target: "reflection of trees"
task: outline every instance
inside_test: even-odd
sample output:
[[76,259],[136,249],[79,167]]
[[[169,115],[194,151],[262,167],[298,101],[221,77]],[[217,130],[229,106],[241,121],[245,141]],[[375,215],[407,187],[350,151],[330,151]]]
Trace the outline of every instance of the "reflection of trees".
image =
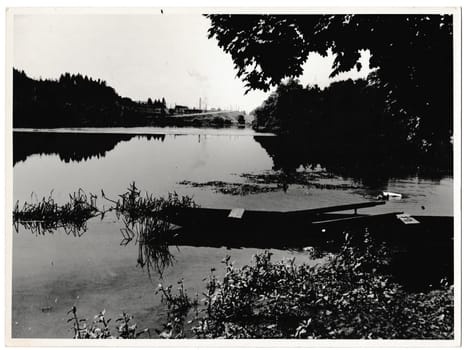
[[415,175],[438,180],[442,175],[451,174],[452,170],[445,167],[429,157],[415,161],[412,153],[400,153],[394,154],[382,148],[374,147],[364,147],[357,149],[338,144],[334,147],[323,147],[319,140],[305,135],[295,134],[291,136],[279,136],[273,137],[257,136],[253,137],[266,151],[273,161],[273,170],[282,171],[286,174],[293,172],[301,166],[314,166],[319,165],[331,173],[348,178],[352,178],[369,186],[380,186],[385,184],[389,178],[396,177],[402,178]]
[[84,161],[94,157],[104,157],[107,152],[113,150],[118,143],[130,140],[135,137],[143,137],[149,140],[154,139],[164,141],[165,135],[146,135],[138,136],[127,134],[108,134],[86,133],[63,133],[23,132],[13,132],[13,164],[26,160],[30,155],[37,154],[57,154],[61,160],[65,162],[76,161]]

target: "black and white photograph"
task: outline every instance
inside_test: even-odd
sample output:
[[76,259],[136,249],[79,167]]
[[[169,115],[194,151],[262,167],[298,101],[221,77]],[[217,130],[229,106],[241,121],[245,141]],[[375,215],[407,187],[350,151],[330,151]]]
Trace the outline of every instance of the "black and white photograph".
[[176,340],[219,344],[218,340],[285,340],[305,347],[331,340],[337,346],[351,340],[401,342],[459,345],[460,301],[460,178],[458,165],[460,148],[460,46],[460,8],[331,8],[327,11],[310,8],[28,8],[7,8],[7,121],[6,136],[10,157],[10,191],[7,231],[6,337],[11,344],[48,344],[65,339],[68,345],[121,345],[135,339],[162,346]]

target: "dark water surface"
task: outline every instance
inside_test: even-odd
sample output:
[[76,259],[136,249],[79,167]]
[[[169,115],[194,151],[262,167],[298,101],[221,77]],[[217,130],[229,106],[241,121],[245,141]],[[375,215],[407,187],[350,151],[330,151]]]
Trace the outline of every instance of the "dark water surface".
[[[154,129],[143,129],[136,135],[123,130],[103,133],[93,130],[82,133],[64,132],[14,132],[14,201],[22,202],[52,194],[58,202],[66,202],[69,193],[80,189],[99,194],[102,188],[108,197],[114,197],[124,192],[133,180],[141,190],[162,196],[174,191],[180,194],[193,196],[196,203],[207,207],[288,210],[343,204],[371,200],[381,191],[401,192],[404,196],[401,200],[389,201],[386,205],[368,209],[369,213],[399,211],[415,215],[453,215],[453,178],[448,176],[431,179],[416,177],[389,178],[375,186],[362,185],[357,179],[336,177],[321,179],[320,183],[341,184],[357,184],[353,189],[322,189],[291,184],[287,190],[241,196],[217,193],[208,187],[193,187],[177,184],[184,180],[195,182],[220,181],[241,183],[247,181],[240,174],[247,173],[260,174],[274,168],[273,156],[261,145],[262,138],[268,138],[267,144],[273,142],[275,136],[260,136],[248,130]],[[70,325],[66,323],[66,312],[73,304],[77,305],[79,315],[89,319],[104,308],[112,319],[122,310],[133,314],[141,328],[157,326],[165,316],[159,298],[153,294],[157,285],[175,283],[182,278],[191,295],[203,289],[205,282],[201,279],[208,275],[211,267],[216,267],[219,274],[223,273],[221,261],[228,253],[238,265],[248,263],[257,249],[248,248],[238,249],[199,247],[169,247],[174,257],[173,265],[165,270],[162,278],[155,270],[149,278],[146,270],[137,265],[138,248],[135,244],[121,245],[121,224],[111,213],[102,220],[94,219],[89,222],[88,229],[81,237],[75,237],[60,230],[39,237],[21,228],[13,234],[13,302],[12,319],[13,337],[72,337]],[[304,252],[273,250],[275,259],[294,256],[300,261],[308,261]]]

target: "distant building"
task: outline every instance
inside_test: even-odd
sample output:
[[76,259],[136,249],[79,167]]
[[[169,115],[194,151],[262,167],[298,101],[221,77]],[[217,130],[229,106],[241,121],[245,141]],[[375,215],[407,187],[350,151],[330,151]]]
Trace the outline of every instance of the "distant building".
[[193,109],[188,109],[184,112],[187,113],[191,113],[189,114],[193,113],[193,114],[197,113],[201,113],[204,111],[201,109],[191,108]]
[[138,111],[147,115],[147,118],[151,118],[155,116],[163,116],[168,114],[169,112],[165,105],[161,102],[156,101],[150,104],[146,102],[140,102],[142,101],[138,102],[137,101],[138,107]]
[[181,114],[188,113],[186,112],[190,109],[186,106],[180,105],[175,105],[174,110],[175,113],[177,114]]

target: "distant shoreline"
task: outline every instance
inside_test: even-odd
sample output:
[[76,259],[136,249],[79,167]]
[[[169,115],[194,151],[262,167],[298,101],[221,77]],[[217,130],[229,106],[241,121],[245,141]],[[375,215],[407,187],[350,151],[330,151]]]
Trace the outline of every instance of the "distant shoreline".
[[156,135],[160,134],[171,135],[188,135],[192,134],[203,135],[226,136],[277,136],[273,133],[267,133],[257,132],[250,128],[243,128],[243,129],[235,127],[222,128],[196,127],[157,127],[147,126],[145,127],[93,127],[59,128],[13,128],[12,132],[19,132],[32,133],[36,132],[45,133],[72,133],[95,134],[119,134],[142,135]]
[[170,109],[166,103],[164,97],[155,99],[148,98],[147,102],[135,101],[127,97],[120,97],[114,89],[101,80],[90,78],[81,74],[62,74],[58,80],[38,80],[28,77],[25,72],[13,69],[13,128],[64,128],[87,127],[209,127],[215,128],[236,126],[242,128],[252,122],[252,117],[244,111],[237,111],[216,109],[204,110],[181,105],[176,105]]

